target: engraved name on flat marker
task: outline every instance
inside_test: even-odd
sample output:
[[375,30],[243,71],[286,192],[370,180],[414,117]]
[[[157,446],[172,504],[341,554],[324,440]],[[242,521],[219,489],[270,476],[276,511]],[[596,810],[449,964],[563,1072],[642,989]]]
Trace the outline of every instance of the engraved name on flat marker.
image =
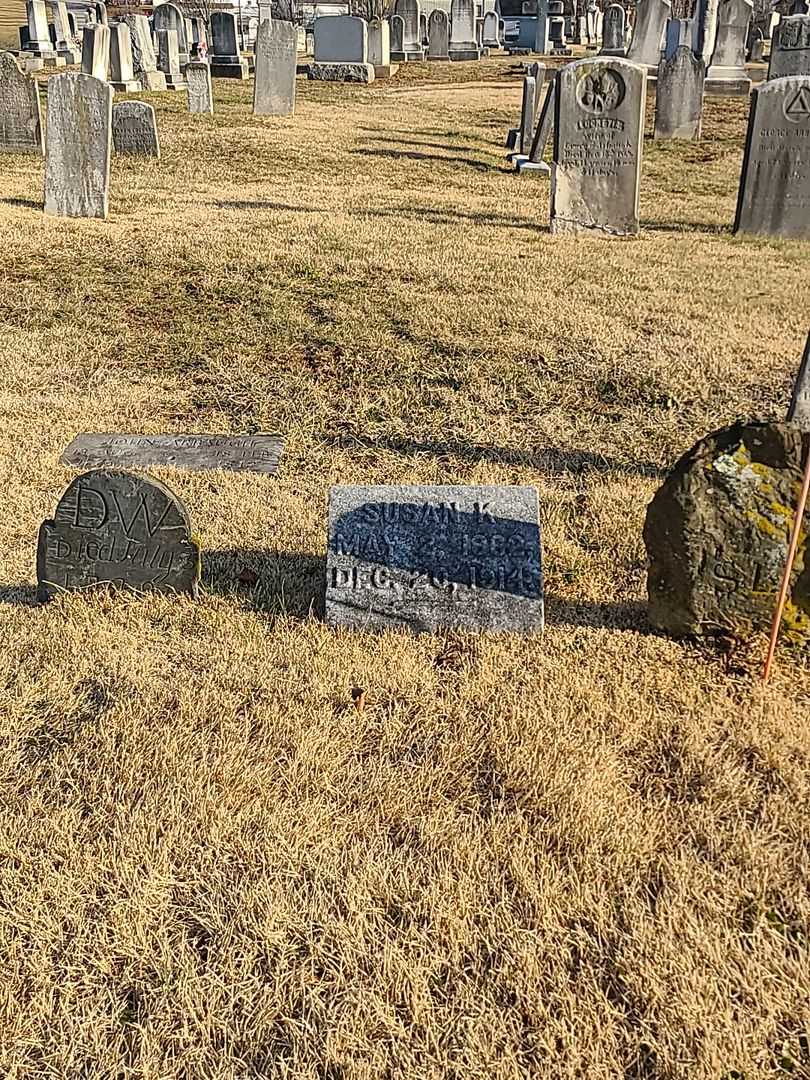
[[61,464],[74,468],[83,468],[116,465],[127,467],[152,467],[167,466],[197,471],[220,469],[231,471],[247,471],[273,474],[277,471],[284,444],[283,438],[269,435],[243,436],[199,435],[130,435],[119,433],[103,434],[84,434],[77,436],[65,450],[60,460]]
[[335,486],[330,491],[326,597],[326,619],[330,624],[376,629],[402,625],[417,631],[431,631],[440,627],[531,632],[543,629],[543,590],[537,492],[531,487],[455,486],[401,486]]

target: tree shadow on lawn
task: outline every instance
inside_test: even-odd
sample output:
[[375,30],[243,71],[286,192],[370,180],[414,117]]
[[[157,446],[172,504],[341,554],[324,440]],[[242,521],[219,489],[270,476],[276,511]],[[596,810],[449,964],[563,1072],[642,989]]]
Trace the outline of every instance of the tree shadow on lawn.
[[480,151],[480,147],[469,146],[415,139],[411,139],[393,138],[389,136],[375,136],[369,135],[365,138],[370,142],[377,142],[407,146],[426,147],[460,153],[476,153]]
[[375,148],[359,148],[350,151],[350,154],[371,157],[386,157],[396,160],[427,161],[442,162],[457,165],[466,166],[481,172],[499,171],[498,167],[486,162],[460,157],[453,157],[445,155],[391,149],[387,150]]
[[696,222],[681,222],[640,220],[640,228],[644,231],[674,233],[704,233],[716,235],[730,235],[734,231],[731,224],[715,224]]
[[35,200],[23,198],[17,198],[12,197],[0,199],[0,203],[11,206],[29,209],[42,210],[44,205],[42,200]]

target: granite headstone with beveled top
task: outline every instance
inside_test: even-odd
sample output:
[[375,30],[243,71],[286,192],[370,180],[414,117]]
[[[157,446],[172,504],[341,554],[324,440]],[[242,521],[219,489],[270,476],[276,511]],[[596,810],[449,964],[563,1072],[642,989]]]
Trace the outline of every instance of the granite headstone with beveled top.
[[556,77],[555,121],[550,224],[552,233],[590,232],[610,236],[637,235],[639,227],[639,187],[644,119],[646,73],[644,68],[621,58],[597,57],[573,62],[562,68]]
[[108,211],[110,164],[112,145],[112,109],[114,90],[109,84],[92,76],[81,73],[66,73],[51,77],[48,81],[45,176],[45,213],[58,216],[106,218]]
[[192,537],[189,516],[179,499],[164,485],[151,477],[114,470],[97,470],[83,474],[72,481],[60,499],[53,519],[44,522],[40,529],[37,552],[38,599],[43,603],[63,591],[74,591],[104,585],[115,588],[196,594],[200,573],[200,549],[198,541]]
[[810,239],[810,77],[791,76],[767,81],[753,89],[734,231],[794,239]]
[[295,98],[297,55],[296,28],[292,22],[276,19],[262,21],[259,27],[255,47],[255,70],[253,111],[255,115],[276,116],[293,115],[295,106]]
[[783,17],[774,31],[772,42],[768,74],[769,79],[794,75],[810,76],[810,16],[804,15]]
[[326,599],[326,619],[329,624],[376,629],[404,626],[418,632],[450,626],[474,630],[540,631],[543,627],[543,593],[540,526],[535,488],[500,486],[397,486],[335,486],[330,491]]
[[29,75],[22,71],[15,57],[10,52],[0,52],[0,152],[43,154],[44,150],[40,102],[36,82]]

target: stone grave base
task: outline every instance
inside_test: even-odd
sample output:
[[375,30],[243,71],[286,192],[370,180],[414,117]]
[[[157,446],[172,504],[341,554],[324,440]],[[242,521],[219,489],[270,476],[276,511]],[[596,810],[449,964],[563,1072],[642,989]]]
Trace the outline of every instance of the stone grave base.
[[479,48],[468,49],[450,50],[450,61],[476,61],[480,59],[481,55]]
[[506,52],[510,56],[529,56],[533,54],[533,50],[526,48],[507,48]]
[[392,51],[390,54],[391,61],[398,63],[403,63],[407,61],[408,57],[405,52],[398,52]]
[[249,73],[249,69],[247,61],[243,59],[238,59],[231,57],[212,57],[210,64],[211,76],[218,78],[230,78],[242,80],[247,80]]
[[432,56],[428,54],[425,59],[429,62],[449,62],[450,56],[447,54],[439,56]]
[[136,81],[120,82],[111,81],[110,84],[116,92],[125,94],[130,93],[140,93],[142,90],[140,83]]
[[308,79],[318,81],[327,81],[369,83],[375,80],[375,70],[373,65],[365,63],[331,62],[329,63],[315,63],[310,65],[308,69]]
[[398,70],[398,64],[388,64],[386,65],[374,65],[375,79],[392,77]]
[[64,59],[65,63],[70,66],[79,65],[81,62],[81,54],[78,50],[63,49],[58,51],[58,58]]
[[140,82],[142,90],[154,92],[161,92],[166,90],[166,82],[164,74],[158,71],[144,71],[139,74],[138,78]]
[[704,93],[713,96],[749,97],[753,81],[747,78],[724,79],[712,78],[707,77],[704,84]]
[[556,56],[572,56],[574,51],[570,48],[566,47],[564,48],[555,48],[550,51],[549,55]]
[[611,56],[624,58],[626,54],[626,49],[607,49],[603,48],[599,50],[599,56]]
[[516,155],[513,160],[516,167],[516,171],[520,174],[527,173],[538,173],[542,175],[550,175],[550,166],[545,162],[532,162],[527,156],[521,155]]
[[67,66],[66,60],[55,53],[48,54],[24,53],[20,53],[19,58],[23,63],[26,72],[33,72],[48,69],[62,68]]
[[185,80],[182,76],[166,75],[166,91],[185,91],[187,88],[187,84]]
[[405,59],[408,61],[422,62],[425,58],[425,49],[419,49],[417,50],[409,50],[405,52]]

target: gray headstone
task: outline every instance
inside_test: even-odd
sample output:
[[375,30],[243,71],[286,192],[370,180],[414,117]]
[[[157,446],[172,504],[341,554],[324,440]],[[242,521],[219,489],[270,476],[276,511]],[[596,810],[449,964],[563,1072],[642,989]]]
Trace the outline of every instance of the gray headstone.
[[148,18],[143,15],[130,15],[119,20],[128,27],[130,32],[132,58],[135,77],[140,83],[143,90],[158,91],[166,91],[166,82],[164,74],[158,71],[156,58]]
[[563,12],[564,6],[561,0],[549,0],[548,7],[549,14],[547,22],[548,34],[548,40],[551,55],[571,55],[572,50],[566,45],[566,22]]
[[125,468],[170,467],[195,471],[208,470],[246,471],[272,475],[276,473],[285,442],[280,436],[176,435],[135,435],[119,433],[85,434],[77,436],[60,457],[61,465],[77,469],[110,466]]
[[81,63],[82,73],[106,81],[109,71],[110,45],[110,29],[108,25],[98,23],[85,27],[82,42],[82,58]]
[[421,28],[421,9],[418,0],[396,0],[395,13],[403,18],[403,50],[407,59],[420,59],[423,55]]
[[434,9],[431,13],[428,20],[428,60],[449,60],[449,19],[447,13],[441,9]]
[[420,43],[423,49],[427,47],[427,16],[425,12],[420,11]]
[[747,95],[752,85],[745,68],[745,48],[747,33],[753,7],[751,0],[719,0],[716,41],[711,63],[706,74],[707,88],[717,93],[726,89],[731,93]]
[[715,48],[717,33],[719,0],[697,0],[693,25],[695,34],[693,45],[694,51],[703,58],[707,68],[710,66]]
[[657,69],[663,49],[667,22],[671,15],[671,0],[639,0],[637,7],[636,18],[631,42],[626,54],[628,60],[647,67]]
[[185,20],[179,8],[171,3],[162,3],[154,8],[153,20],[155,33],[164,30],[175,30],[177,37],[178,53],[181,67],[190,60],[188,34]]
[[638,233],[639,183],[644,122],[646,70],[621,58],[598,57],[574,62],[562,68],[557,78],[555,110],[554,163],[552,172],[551,233],[597,232],[606,235],[628,235]]
[[312,81],[346,82],[367,84],[375,81],[375,69],[373,65],[366,63],[330,62],[332,63],[312,63],[307,70],[307,78]]
[[316,19],[314,26],[314,61],[321,64],[338,63],[368,63],[367,25],[364,19],[358,17],[342,16],[322,16]]
[[40,102],[36,82],[21,70],[15,57],[10,52],[0,52],[0,152],[31,153],[42,155],[44,149]]
[[625,56],[626,16],[624,7],[620,4],[614,3],[607,7],[604,14],[602,47],[601,48],[601,55]]
[[523,80],[523,87],[520,130],[519,145],[518,149],[521,154],[528,155],[530,151],[534,131],[537,112],[537,83],[535,77],[526,75]]
[[49,34],[47,14],[44,0],[26,0],[27,17],[29,38],[27,50],[35,54],[55,55],[55,50]]
[[757,28],[752,28],[749,32],[747,47],[747,61],[750,63],[759,63],[763,61],[765,40],[761,30]]
[[293,23],[279,19],[266,20],[260,24],[255,47],[255,74],[253,112],[258,115],[281,116],[293,114],[295,105],[295,87],[297,56],[296,28]]
[[236,17],[232,12],[220,11],[214,11],[211,15],[212,56],[219,61],[237,62],[242,59],[238,41]]
[[695,56],[690,45],[680,45],[670,58],[662,59],[659,65],[657,82],[654,136],[655,140],[672,139],[695,140],[700,138],[702,121],[703,91],[705,76],[705,65],[702,58]]
[[810,337],[809,335],[800,367],[794,386],[792,397],[787,416],[787,421],[796,424],[802,431],[810,433]]
[[99,585],[143,591],[182,592],[196,593],[200,572],[200,550],[198,542],[192,538],[189,516],[179,499],[165,486],[151,477],[110,470],[100,470],[87,473],[73,480],[59,501],[53,520],[44,522],[40,529],[37,554],[38,597],[43,603],[63,591],[73,591]]
[[380,629],[403,625],[415,631],[431,631],[444,626],[481,630],[541,631],[543,627],[543,595],[540,530],[536,490],[526,487],[400,486],[336,486],[330,491],[326,599],[326,619],[329,624]]
[[[549,85],[542,107],[529,154],[529,164],[537,166],[542,164],[547,145],[553,129],[554,117],[556,109],[557,77],[556,74]],[[525,165],[520,170],[527,169]],[[546,166],[542,171],[548,171]]]
[[152,105],[139,101],[126,101],[114,104],[112,116],[113,132],[113,145],[116,154],[160,158],[160,152],[155,111]]
[[113,91],[109,84],[89,75],[77,73],[66,73],[53,76],[48,80],[45,179],[45,213],[58,216],[106,218],[108,213]]
[[110,26],[111,35],[110,42],[110,83],[117,92],[136,92],[140,90],[140,83],[135,78],[131,46],[130,30],[125,24],[117,23]]
[[810,239],[810,171],[808,159],[810,144],[810,77],[791,76],[768,81],[753,89],[734,231],[796,239]]
[[391,57],[392,61],[403,61],[407,59],[404,52],[404,21],[402,17],[395,14],[390,17],[391,49]]
[[387,19],[372,19],[368,25],[368,62],[376,67],[385,68],[391,64],[390,29]]
[[671,18],[666,25],[664,48],[661,59],[668,59],[673,57],[679,48],[685,47],[692,49],[694,37],[693,24],[691,20]]
[[172,29],[161,29],[156,33],[158,49],[158,62],[159,70],[165,75],[167,89],[179,89],[185,87],[185,82],[181,73],[181,68],[177,32]]
[[451,60],[478,60],[480,56],[480,50],[477,43],[475,5],[474,0],[451,0],[450,38],[449,53]]
[[483,23],[483,45],[488,48],[495,49],[500,48],[499,31],[499,17],[496,11],[489,11],[484,14]]
[[[769,629],[783,573],[808,438],[793,424],[737,424],[704,437],[676,465],[648,507],[644,529],[648,561],[649,622],[656,628],[678,636],[720,633],[743,634]],[[794,574],[785,625],[787,633],[805,639],[810,633],[810,575],[805,571]]]
[[96,0],[95,6],[96,22],[102,25],[108,25],[108,15],[106,3],[102,0]]
[[535,27],[535,31],[534,52],[542,55],[546,53],[548,46],[548,0],[536,0],[537,17]]
[[54,21],[57,54],[64,57],[67,63],[74,64],[80,62],[81,52],[78,43],[74,37],[65,0],[52,0],[51,5]]
[[783,18],[774,31],[768,73],[769,79],[794,75],[810,75],[810,16],[799,15]]
[[192,62],[186,67],[185,74],[188,97],[188,108],[190,113],[214,114],[211,72],[209,64],[204,62]]

